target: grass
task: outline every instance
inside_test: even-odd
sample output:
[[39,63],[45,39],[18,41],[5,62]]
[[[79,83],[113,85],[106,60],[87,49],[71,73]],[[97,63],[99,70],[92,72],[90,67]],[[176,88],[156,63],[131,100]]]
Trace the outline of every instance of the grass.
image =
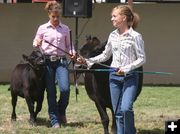
[[[84,91],[84,86],[79,86],[78,102],[76,102],[75,91],[72,85],[71,89],[70,103],[67,110],[68,123],[67,126],[63,126],[59,129],[54,129],[50,128],[49,123],[47,111],[47,106],[46,93],[44,99],[42,111],[38,115],[38,125],[35,127],[29,125],[28,121],[29,117],[29,113],[24,99],[19,97],[16,110],[17,116],[17,122],[12,123],[10,118],[12,110],[10,92],[7,90],[9,85],[1,85],[0,88],[0,133],[3,134],[52,134],[50,133],[59,134],[57,133],[66,134],[86,134],[84,133],[93,134],[103,134],[103,130],[99,115],[94,104],[88,97],[85,90]],[[180,106],[179,108],[180,100],[180,91],[179,87],[144,87],[139,97],[135,103],[134,107],[135,115],[135,121],[138,134],[164,134],[164,127],[165,129],[164,123],[166,120],[170,120],[174,119],[176,120],[180,118]],[[111,118],[110,110],[107,111]]]

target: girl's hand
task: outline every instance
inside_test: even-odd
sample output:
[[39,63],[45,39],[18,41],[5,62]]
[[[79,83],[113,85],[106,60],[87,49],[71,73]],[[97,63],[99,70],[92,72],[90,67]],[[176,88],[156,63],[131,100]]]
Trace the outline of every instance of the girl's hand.
[[125,74],[121,67],[120,67],[117,72],[117,74],[122,75],[124,75]]
[[44,40],[37,38],[39,39],[35,39],[33,43],[33,46],[37,47],[42,45],[42,41]]
[[70,57],[71,60],[76,61],[77,59],[77,58],[76,54],[72,54]]
[[77,63],[80,64],[86,64],[86,60],[82,57],[80,55],[77,59]]

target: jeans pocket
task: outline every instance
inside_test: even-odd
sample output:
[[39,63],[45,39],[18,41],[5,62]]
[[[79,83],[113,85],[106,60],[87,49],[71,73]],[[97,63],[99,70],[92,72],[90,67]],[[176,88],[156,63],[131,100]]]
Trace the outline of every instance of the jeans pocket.
[[120,82],[124,82],[124,78],[126,77],[119,75],[117,75],[117,74],[113,72],[113,73],[110,74],[110,78],[111,80],[115,80]]

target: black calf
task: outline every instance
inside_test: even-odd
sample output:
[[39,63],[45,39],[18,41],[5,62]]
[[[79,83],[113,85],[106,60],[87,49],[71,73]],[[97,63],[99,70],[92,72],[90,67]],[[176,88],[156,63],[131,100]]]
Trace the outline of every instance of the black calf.
[[[16,114],[15,110],[18,96],[25,98],[26,102],[28,106],[28,109],[30,113],[30,123],[33,125],[35,125],[37,115],[41,110],[44,97],[45,83],[44,84],[45,66],[44,68],[45,63],[42,54],[38,51],[33,51],[30,56],[23,55],[24,60],[28,61],[26,62],[28,63],[19,64],[16,66],[12,73],[10,84],[11,95],[12,99],[12,105],[13,109],[12,113],[11,118],[12,121],[16,121]],[[36,108],[36,110],[34,110],[34,105],[35,101],[37,103]]]
[[[105,108],[109,108],[111,110],[112,116],[112,131],[114,131],[115,133],[116,128],[116,124],[115,120],[112,106],[111,102],[109,86],[109,73],[107,72],[83,72],[85,73],[84,78],[85,88],[88,95],[90,99],[94,101],[98,111],[101,118],[102,124],[104,129],[104,133],[107,134],[109,133],[108,127],[109,125],[109,117],[107,113],[107,109]],[[102,44],[100,44],[100,42],[98,38],[96,37],[91,38],[93,39],[87,39],[87,43],[80,49],[80,55],[86,58],[94,57],[95,56],[99,54],[104,50],[105,46],[106,43]],[[91,68],[92,69],[104,69],[105,67],[98,64],[94,64]],[[109,60],[101,64],[110,65],[112,59],[109,59]]]

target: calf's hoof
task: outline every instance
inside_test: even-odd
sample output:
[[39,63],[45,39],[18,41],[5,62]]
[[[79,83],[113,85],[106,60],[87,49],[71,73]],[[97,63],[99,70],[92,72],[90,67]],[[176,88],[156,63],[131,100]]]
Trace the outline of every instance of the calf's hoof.
[[12,114],[11,118],[11,122],[15,122],[16,120],[16,114],[14,117]]
[[29,119],[29,124],[32,126],[37,126],[37,125],[36,121],[35,121],[31,119]]
[[16,120],[16,118],[11,118],[11,122],[15,122]]
[[61,116],[63,115],[59,116],[59,120],[61,125],[66,125],[67,124],[67,120],[66,116]]

